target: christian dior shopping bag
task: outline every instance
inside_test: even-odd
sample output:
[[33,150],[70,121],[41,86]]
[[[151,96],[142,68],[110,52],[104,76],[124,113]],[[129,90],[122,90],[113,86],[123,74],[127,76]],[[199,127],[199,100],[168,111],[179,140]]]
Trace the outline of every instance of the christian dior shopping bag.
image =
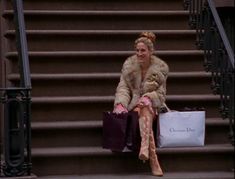
[[177,111],[171,111],[164,113],[160,113],[159,117],[158,126],[158,134],[157,139],[158,147],[179,147],[198,146],[202,146],[204,145],[205,135],[205,111],[185,111],[181,112]]

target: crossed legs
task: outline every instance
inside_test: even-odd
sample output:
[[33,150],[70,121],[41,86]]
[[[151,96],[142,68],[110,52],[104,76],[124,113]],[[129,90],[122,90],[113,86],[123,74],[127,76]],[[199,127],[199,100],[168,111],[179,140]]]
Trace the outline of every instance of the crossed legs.
[[163,173],[158,160],[156,152],[156,148],[153,131],[152,129],[152,125],[154,117],[153,112],[152,114],[148,107],[142,107],[140,108],[138,107],[134,109],[139,113],[139,121],[141,140],[141,145],[139,155],[139,159],[143,161],[149,160],[150,161],[150,165],[152,172],[153,175],[159,176],[163,176]]

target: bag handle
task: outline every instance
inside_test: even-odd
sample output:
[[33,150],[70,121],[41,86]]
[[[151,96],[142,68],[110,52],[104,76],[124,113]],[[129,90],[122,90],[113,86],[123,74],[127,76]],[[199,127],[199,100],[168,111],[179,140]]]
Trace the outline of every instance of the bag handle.
[[164,103],[160,110],[160,113],[171,112],[173,110],[169,110],[171,109],[165,104],[167,103]]
[[167,110],[167,112],[173,111],[165,104],[165,106]]
[[167,103],[164,103],[160,110],[160,113],[173,112],[180,112],[176,110],[172,110],[165,104]]

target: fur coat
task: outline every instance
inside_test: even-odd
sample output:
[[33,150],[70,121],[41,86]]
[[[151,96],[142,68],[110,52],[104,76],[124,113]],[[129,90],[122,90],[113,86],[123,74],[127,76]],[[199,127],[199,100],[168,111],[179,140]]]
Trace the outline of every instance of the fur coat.
[[132,110],[137,104],[140,97],[145,96],[149,97],[151,99],[153,108],[159,111],[161,107],[165,106],[166,92],[166,83],[169,70],[168,65],[158,57],[151,55],[151,63],[149,67],[143,80],[142,81],[141,69],[136,55],[133,55],[126,60],[123,65],[121,74],[120,81],[116,89],[114,105],[115,106],[120,103],[129,110]]

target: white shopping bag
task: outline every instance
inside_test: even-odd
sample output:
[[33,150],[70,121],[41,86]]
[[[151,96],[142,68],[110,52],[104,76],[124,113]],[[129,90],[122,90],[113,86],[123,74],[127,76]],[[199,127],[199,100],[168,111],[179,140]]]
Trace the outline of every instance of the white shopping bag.
[[184,112],[174,111],[172,112],[160,113],[159,118],[157,137],[158,147],[178,147],[199,146],[204,146],[205,136],[205,111],[190,111]]

